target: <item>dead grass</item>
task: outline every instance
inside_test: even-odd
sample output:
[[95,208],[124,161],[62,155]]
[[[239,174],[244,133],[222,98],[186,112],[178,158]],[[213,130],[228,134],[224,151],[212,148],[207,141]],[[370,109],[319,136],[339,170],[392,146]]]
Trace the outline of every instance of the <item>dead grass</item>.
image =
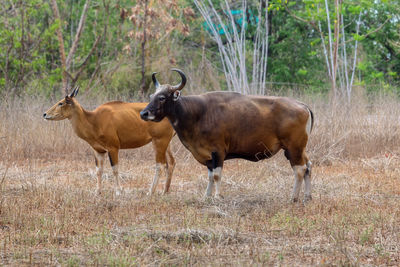
[[[0,264],[8,266],[43,265],[81,266],[86,265],[126,266],[137,265],[191,265],[204,266],[239,265],[326,266],[338,265],[367,266],[400,265],[400,189],[399,117],[400,113],[399,103],[390,99],[376,99],[370,103],[360,100],[349,110],[333,109],[320,100],[303,98],[312,106],[316,117],[316,123],[308,150],[313,163],[313,201],[307,205],[290,203],[289,198],[293,182],[292,171],[282,153],[262,163],[253,163],[242,160],[227,161],[224,168],[222,190],[225,199],[202,201],[206,183],[206,169],[197,163],[174,137],[173,148],[178,162],[172,182],[171,193],[165,196],[158,194],[150,198],[146,195],[153,173],[153,153],[150,146],[121,153],[121,172],[125,193],[122,197],[114,197],[112,173],[108,166],[105,175],[105,192],[100,196],[94,195],[95,179],[92,174],[94,165],[89,146],[74,136],[68,122],[46,122],[41,120],[41,114],[51,103],[28,105],[26,101],[15,102],[8,106],[0,106]],[[82,101],[86,107],[95,105]],[[164,185],[159,185],[159,193]]]

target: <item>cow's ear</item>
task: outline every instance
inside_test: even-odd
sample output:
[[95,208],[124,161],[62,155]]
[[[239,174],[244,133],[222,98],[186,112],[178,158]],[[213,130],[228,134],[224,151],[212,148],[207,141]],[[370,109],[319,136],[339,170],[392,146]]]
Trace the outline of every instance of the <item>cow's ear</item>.
[[65,100],[66,104],[72,105],[71,104],[73,103],[72,99],[73,98],[67,95],[65,98]]
[[180,97],[181,96],[181,92],[177,90],[177,92],[176,90],[173,94],[173,101],[177,101]]

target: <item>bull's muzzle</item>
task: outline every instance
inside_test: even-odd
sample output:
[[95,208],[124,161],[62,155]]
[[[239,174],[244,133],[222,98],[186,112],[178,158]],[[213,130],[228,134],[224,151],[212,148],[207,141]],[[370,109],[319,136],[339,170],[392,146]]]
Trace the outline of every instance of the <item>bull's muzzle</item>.
[[145,110],[142,110],[140,113],[141,120],[142,119],[146,121],[150,120],[149,119],[149,111]]

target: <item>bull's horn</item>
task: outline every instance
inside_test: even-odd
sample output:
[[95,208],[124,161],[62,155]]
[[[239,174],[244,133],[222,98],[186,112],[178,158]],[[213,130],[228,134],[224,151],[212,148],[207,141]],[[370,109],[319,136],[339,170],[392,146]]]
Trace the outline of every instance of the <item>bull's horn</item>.
[[158,73],[154,72],[152,74],[152,80],[154,84],[156,89],[157,89],[160,85],[155,76],[155,75]]
[[186,77],[185,75],[181,70],[177,69],[173,68],[175,69],[171,69],[171,71],[175,71],[179,73],[181,77],[182,80],[180,84],[173,86],[172,87],[173,90],[176,91],[174,90],[179,90],[183,89],[184,85],[185,87],[186,81]]

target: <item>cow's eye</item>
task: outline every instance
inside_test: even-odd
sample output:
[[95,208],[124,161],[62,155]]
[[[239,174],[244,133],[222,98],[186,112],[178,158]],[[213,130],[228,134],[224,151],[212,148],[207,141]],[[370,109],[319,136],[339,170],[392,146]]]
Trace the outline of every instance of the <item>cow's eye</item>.
[[164,95],[160,95],[159,98],[160,101],[165,101],[166,97]]
[[58,104],[58,106],[62,106],[64,104],[62,102]]

